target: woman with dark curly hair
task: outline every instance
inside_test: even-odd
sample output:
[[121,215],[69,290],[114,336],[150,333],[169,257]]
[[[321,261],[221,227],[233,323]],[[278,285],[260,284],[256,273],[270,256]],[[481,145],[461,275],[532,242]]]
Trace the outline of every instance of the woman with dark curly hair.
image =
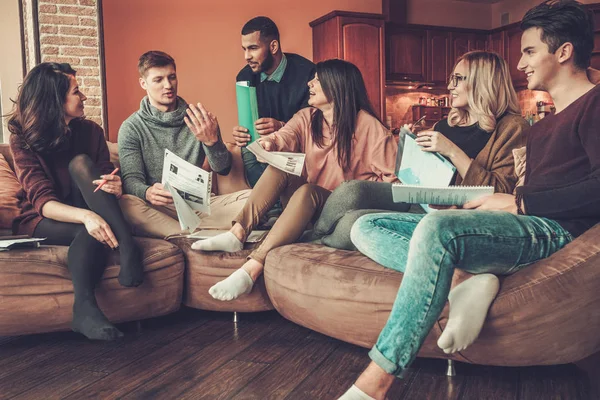
[[[45,243],[52,245],[69,245],[68,265],[74,288],[74,298],[72,329],[91,339],[112,340],[123,335],[106,317],[99,308],[95,296],[95,287],[102,277],[106,261],[106,246],[120,250],[121,269],[118,281],[124,286],[139,286],[143,280],[143,266],[140,252],[131,235],[130,228],[124,220],[117,201],[123,192],[119,175],[110,175],[114,167],[109,160],[109,153],[102,129],[94,122],[84,119],[84,102],[87,98],[79,89],[75,72],[69,64],[43,63],[33,68],[26,77],[17,98],[15,108],[9,119],[10,147],[13,154],[17,175],[22,187],[19,194],[21,213],[12,223],[15,233],[47,238]],[[104,179],[105,184],[95,191]]]

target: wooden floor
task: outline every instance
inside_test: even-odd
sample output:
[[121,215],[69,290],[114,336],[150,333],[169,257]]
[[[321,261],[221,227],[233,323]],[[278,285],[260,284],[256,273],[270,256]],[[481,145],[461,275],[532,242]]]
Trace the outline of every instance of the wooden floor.
[[[335,399],[349,387],[368,362],[367,350],[317,334],[283,319],[276,313],[239,314],[238,323],[233,323],[231,314],[184,309],[169,316],[119,326],[127,333],[124,340],[112,343],[92,342],[75,333],[68,332],[5,338],[0,337],[0,399],[237,399]],[[493,399],[504,400],[589,399],[589,383],[584,374],[573,365],[527,368],[486,367],[463,364],[456,364],[457,377],[445,377],[445,360],[418,359],[403,380],[397,380],[388,399]]]

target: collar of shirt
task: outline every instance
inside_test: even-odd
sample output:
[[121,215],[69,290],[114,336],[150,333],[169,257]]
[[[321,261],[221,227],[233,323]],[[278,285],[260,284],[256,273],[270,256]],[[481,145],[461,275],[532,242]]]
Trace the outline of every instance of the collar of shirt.
[[273,81],[279,83],[281,80],[285,71],[287,64],[287,59],[285,55],[286,54],[282,54],[282,58],[279,65],[273,73],[269,75],[261,71],[260,80],[262,82],[266,81],[264,80]]

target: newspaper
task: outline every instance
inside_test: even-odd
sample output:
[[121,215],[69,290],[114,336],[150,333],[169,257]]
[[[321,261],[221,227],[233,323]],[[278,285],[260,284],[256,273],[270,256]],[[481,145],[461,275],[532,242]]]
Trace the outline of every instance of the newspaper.
[[9,238],[11,239],[0,240],[0,251],[7,251],[12,249],[32,247],[40,247],[40,242],[45,240],[47,238]]
[[165,154],[162,175],[162,183],[166,189],[171,193],[177,213],[179,222],[182,229],[192,232],[200,225],[200,218],[196,211],[210,215],[210,198],[212,183],[211,179],[212,177],[211,173],[200,168],[184,160],[173,153],[169,150],[165,148]]
[[253,153],[258,158],[272,166],[282,171],[298,176],[302,175],[305,159],[305,155],[304,153],[272,152],[266,151],[256,140],[247,146],[247,149]]

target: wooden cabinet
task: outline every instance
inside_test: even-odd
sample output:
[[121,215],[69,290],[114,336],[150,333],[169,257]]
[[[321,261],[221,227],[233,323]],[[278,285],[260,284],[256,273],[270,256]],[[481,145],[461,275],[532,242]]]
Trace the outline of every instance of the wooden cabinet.
[[384,27],[383,15],[337,11],[334,11],[310,23],[313,30],[313,62],[317,62],[333,58],[343,59],[353,63],[360,69],[366,86],[370,101],[381,119],[385,119],[385,102],[384,98],[385,70]]
[[527,82],[525,74],[523,72],[519,71],[517,67],[521,57],[521,40],[522,32],[518,23],[509,26],[504,33],[504,38],[505,52],[504,57],[508,64],[514,87],[517,89],[521,89],[527,87]]
[[504,31],[496,31],[498,32],[493,32],[489,34],[488,42],[487,43],[487,47],[488,51],[492,51],[497,53],[504,58],[505,49],[504,42]]
[[433,83],[437,86],[442,86],[446,84],[449,76],[453,67],[450,49],[450,35],[448,32],[427,30],[427,52],[426,56],[427,68],[427,81]]
[[466,53],[470,51],[479,50],[486,50],[487,46],[487,35],[484,33],[477,34],[475,33],[471,33],[451,32],[452,54],[452,59],[454,62],[460,57]]
[[485,50],[487,46],[488,34],[484,31],[450,29],[448,28],[412,25],[407,26],[388,23],[386,27],[386,49],[387,63],[386,76],[388,81],[395,82],[407,82],[414,81],[431,83],[437,86],[445,86],[456,60],[466,52],[476,50]]
[[387,80],[396,81],[423,81],[427,80],[427,34],[425,30],[421,29],[414,29],[392,24],[387,24],[386,29]]

